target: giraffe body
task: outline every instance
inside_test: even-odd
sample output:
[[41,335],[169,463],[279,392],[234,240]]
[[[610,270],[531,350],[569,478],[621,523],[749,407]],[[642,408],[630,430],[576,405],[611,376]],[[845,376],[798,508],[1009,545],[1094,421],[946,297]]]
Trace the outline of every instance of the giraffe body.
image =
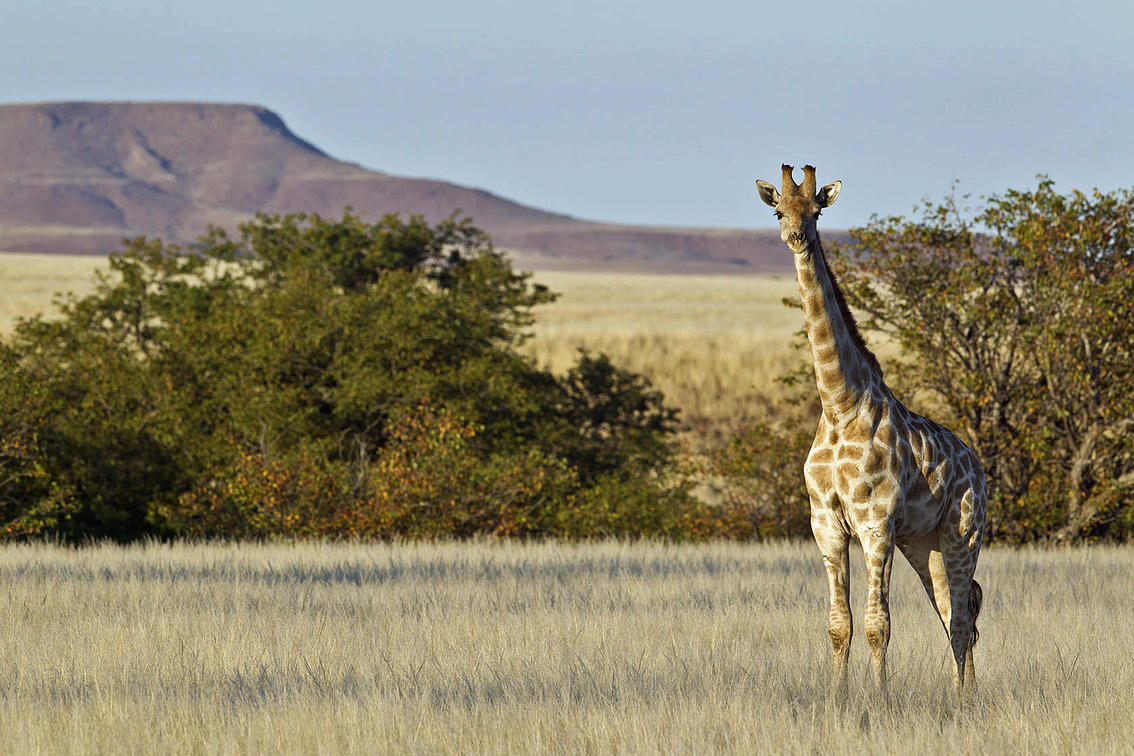
[[814,168],[806,165],[803,185],[795,185],[791,166],[784,165],[782,193],[766,182],[757,182],[762,199],[777,210],[783,240],[793,252],[819,394],[823,412],[803,471],[811,503],[811,526],[827,572],[830,595],[829,629],[837,684],[844,685],[852,631],[849,580],[849,542],[854,537],[862,543],[869,578],[864,626],[878,685],[886,688],[886,649],[890,638],[889,583],[895,548],[901,551],[919,576],[949,638],[956,664],[954,681],[958,694],[973,676],[972,653],[982,592],[973,577],[985,527],[986,501],[983,471],[974,453],[946,428],[907,409],[884,383],[881,367],[863,340],[824,255],[815,224],[822,209],[834,202],[842,186],[838,181],[816,190]]

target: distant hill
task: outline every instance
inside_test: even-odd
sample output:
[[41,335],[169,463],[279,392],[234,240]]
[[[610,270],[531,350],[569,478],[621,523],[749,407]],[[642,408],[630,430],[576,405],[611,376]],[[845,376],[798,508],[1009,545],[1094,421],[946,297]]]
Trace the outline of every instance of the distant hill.
[[258,210],[275,213],[305,211],[338,217],[346,205],[374,220],[387,212],[418,213],[437,221],[459,208],[492,235],[497,247],[513,252],[521,266],[548,269],[626,270],[701,273],[759,273],[791,271],[791,257],[773,231],[670,228],[596,223],[525,206],[482,190],[434,180],[395,176],[335,159],[291,132],[276,113],[261,107],[233,104],[143,102],[137,103],[60,102],[0,106],[0,251],[104,254],[121,248],[121,238],[145,234],[183,243],[195,239],[210,224],[231,228]]

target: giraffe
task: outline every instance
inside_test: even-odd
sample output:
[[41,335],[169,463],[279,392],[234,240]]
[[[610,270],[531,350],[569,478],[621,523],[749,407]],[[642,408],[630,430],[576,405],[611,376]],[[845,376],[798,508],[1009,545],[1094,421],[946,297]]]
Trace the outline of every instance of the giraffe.
[[907,409],[886,386],[878,361],[866,345],[826,259],[817,230],[817,218],[839,195],[842,182],[836,181],[816,190],[815,167],[805,165],[803,183],[795,185],[792,166],[782,165],[782,193],[767,181],[756,181],[760,198],[774,209],[783,240],[793,254],[822,413],[803,471],[810,500],[811,527],[827,573],[830,598],[829,629],[837,690],[845,690],[852,629],[849,582],[849,540],[856,537],[863,545],[868,581],[864,626],[877,684],[885,695],[887,685],[886,652],[890,636],[889,585],[895,546],[901,551],[918,575],[944,626],[955,661],[954,686],[959,702],[965,687],[976,681],[971,652],[978,636],[975,624],[982,602],[982,589],[973,577],[984,531],[986,504],[984,473],[974,453],[946,428]]

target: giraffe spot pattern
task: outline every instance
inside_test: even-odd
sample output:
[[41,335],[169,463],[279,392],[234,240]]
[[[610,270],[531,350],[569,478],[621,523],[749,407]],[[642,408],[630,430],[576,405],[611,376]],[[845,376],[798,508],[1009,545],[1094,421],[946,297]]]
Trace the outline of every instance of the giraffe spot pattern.
[[894,548],[900,549],[920,576],[945,625],[958,667],[954,679],[960,688],[981,599],[973,575],[983,533],[986,510],[983,473],[975,456],[947,429],[907,410],[885,386],[880,367],[864,343],[835,279],[828,269],[816,225],[819,210],[839,197],[840,181],[817,190],[814,166],[804,167],[804,184],[795,184],[791,166],[783,165],[782,193],[766,182],[758,182],[762,200],[777,209],[782,237],[794,256],[823,414],[803,472],[811,501],[811,522],[828,576],[830,595],[829,630],[836,672],[846,669],[852,625],[846,594],[847,542],[856,535],[863,543],[867,562],[869,591],[865,627],[878,683],[885,686],[885,655],[890,633],[888,586]]

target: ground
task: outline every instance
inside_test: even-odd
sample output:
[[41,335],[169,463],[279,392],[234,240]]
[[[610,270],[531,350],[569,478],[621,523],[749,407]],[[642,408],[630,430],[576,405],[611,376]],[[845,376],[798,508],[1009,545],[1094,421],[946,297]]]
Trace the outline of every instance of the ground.
[[[1134,719],[1134,675],[1127,630],[1134,619],[1134,549],[1112,547],[1042,550],[988,549],[977,572],[986,592],[976,656],[979,692],[962,717],[953,715],[947,641],[911,569],[894,567],[891,708],[873,697],[861,625],[854,642],[850,691],[842,700],[829,695],[825,576],[812,543],[683,545],[607,542],[579,545],[475,542],[380,545],[147,544],[130,547],[15,545],[0,548],[1,603],[0,702],[7,751],[56,753],[693,753],[812,752],[835,753],[1113,753],[1129,748],[1128,723]],[[856,554],[852,602],[860,607],[862,571]]]

